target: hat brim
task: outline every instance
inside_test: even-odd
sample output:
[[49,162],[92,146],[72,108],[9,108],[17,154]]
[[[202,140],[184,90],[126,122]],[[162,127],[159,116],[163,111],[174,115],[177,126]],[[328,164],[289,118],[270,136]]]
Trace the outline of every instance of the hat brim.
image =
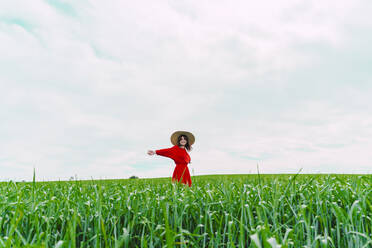
[[171,138],[171,142],[173,145],[177,145],[177,140],[180,135],[186,135],[188,137],[188,141],[190,146],[194,144],[195,140],[195,138],[193,134],[189,132],[185,131],[177,131],[172,134],[170,140]]

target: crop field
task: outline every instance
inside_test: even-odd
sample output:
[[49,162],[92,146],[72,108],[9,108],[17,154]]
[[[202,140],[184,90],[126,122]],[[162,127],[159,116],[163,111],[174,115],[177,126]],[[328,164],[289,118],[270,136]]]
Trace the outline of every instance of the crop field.
[[0,182],[0,247],[297,247],[372,247],[372,175],[261,175],[213,175],[192,177],[193,183],[192,188],[171,182],[170,178],[148,179],[99,180],[79,180],[52,182]]

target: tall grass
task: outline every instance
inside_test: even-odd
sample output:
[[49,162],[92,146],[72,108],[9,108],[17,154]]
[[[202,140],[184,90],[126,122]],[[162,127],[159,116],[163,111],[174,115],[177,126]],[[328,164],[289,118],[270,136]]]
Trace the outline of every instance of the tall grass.
[[155,179],[113,180],[21,183],[12,181],[0,183],[0,247],[191,247],[372,247],[372,175],[267,175],[255,175],[193,176],[193,187],[171,183],[169,178]]

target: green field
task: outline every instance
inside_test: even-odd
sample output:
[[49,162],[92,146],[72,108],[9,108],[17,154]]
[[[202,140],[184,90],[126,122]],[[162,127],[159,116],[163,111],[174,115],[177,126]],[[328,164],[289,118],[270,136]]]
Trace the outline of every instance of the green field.
[[266,175],[213,175],[192,177],[193,183],[191,187],[171,183],[171,178],[45,182],[0,182],[0,247],[297,247],[372,247],[372,175]]

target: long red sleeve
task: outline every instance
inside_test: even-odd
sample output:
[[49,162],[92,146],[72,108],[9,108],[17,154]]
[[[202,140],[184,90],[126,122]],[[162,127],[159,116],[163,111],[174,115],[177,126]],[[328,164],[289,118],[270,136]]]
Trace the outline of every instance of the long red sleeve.
[[173,159],[175,159],[175,155],[176,155],[175,151],[174,146],[173,147],[164,149],[155,150],[155,153],[158,155],[166,157]]

